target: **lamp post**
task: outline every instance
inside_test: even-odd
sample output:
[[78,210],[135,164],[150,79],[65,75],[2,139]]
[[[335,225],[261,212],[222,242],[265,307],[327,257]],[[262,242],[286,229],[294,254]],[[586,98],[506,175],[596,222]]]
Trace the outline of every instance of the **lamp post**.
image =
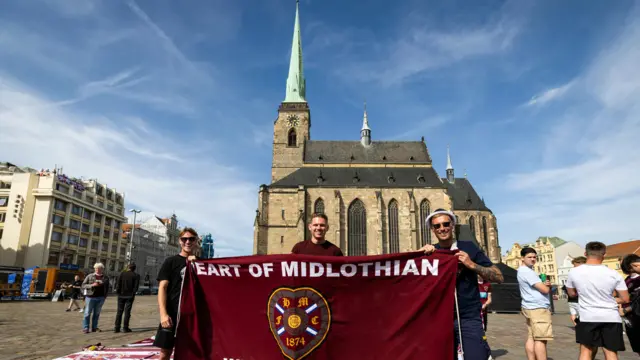
[[135,229],[136,219],[136,215],[142,211],[140,210],[134,209],[130,209],[130,210],[134,215],[133,225],[132,225],[130,242],[129,244],[128,259],[128,263],[130,264],[132,260],[133,256],[132,255],[134,235]]

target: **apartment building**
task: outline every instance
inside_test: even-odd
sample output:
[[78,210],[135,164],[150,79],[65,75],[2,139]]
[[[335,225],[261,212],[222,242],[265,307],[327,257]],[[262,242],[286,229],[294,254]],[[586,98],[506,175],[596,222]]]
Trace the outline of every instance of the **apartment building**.
[[26,268],[35,266],[44,267],[55,267],[65,264],[75,265],[80,269],[91,272],[94,263],[99,261],[105,264],[107,274],[114,275],[124,268],[128,240],[121,237],[121,224],[126,221],[124,214],[124,195],[94,179],[87,180],[70,177],[59,171],[37,170],[8,163],[0,163],[0,261],[2,265],[20,266]]
[[534,270],[538,273],[542,273],[546,274],[552,284],[558,285],[561,284],[559,277],[559,269],[564,266],[565,259],[569,256],[573,258],[584,254],[584,248],[576,243],[571,241],[566,241],[560,238],[544,236],[539,238],[533,243],[521,245],[519,243],[515,243],[503,258],[503,262],[511,268],[516,269],[521,265],[521,259],[520,252],[523,247],[531,247],[535,249],[537,253],[537,262]]

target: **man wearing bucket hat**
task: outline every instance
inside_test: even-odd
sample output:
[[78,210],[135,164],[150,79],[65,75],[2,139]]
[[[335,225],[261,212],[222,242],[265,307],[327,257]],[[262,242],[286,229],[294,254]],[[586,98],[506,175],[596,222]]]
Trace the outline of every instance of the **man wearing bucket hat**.
[[472,360],[486,360],[490,358],[490,351],[482,325],[481,312],[482,307],[477,282],[478,275],[490,282],[502,283],[504,279],[500,270],[494,265],[477,245],[473,241],[454,240],[454,233],[456,217],[453,213],[444,209],[437,209],[426,218],[426,223],[434,232],[438,241],[436,245],[426,244],[421,250],[429,255],[438,249],[454,251],[459,263],[456,287],[456,316],[454,321],[455,337],[455,346],[459,359]]

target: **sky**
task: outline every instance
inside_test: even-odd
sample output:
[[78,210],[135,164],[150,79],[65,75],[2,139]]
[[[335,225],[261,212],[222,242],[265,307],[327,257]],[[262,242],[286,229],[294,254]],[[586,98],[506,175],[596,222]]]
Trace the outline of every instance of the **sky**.
[[[312,140],[358,140],[365,99],[373,140],[418,140],[424,136],[436,170],[444,178],[448,144],[457,176],[465,174],[498,218],[499,238],[503,255],[514,242],[528,243],[540,236],[556,236],[582,244],[596,240],[608,244],[640,238],[637,210],[640,199],[640,9],[633,0],[609,2],[558,1],[371,1],[301,0],[300,12],[307,95],[313,118]],[[251,254],[259,184],[270,183],[271,139],[278,106],[284,98],[295,11],[294,0],[199,1],[143,0],[37,0],[1,2],[0,16],[0,160],[38,169],[62,166],[68,176],[95,178],[125,194],[127,206],[165,217],[175,212],[180,222],[213,235],[220,256]]]

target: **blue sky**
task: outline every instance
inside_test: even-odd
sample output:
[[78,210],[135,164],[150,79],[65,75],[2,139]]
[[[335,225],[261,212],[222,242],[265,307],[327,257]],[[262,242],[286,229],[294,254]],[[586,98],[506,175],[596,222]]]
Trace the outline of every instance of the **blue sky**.
[[[312,139],[358,139],[365,98],[374,139],[417,140],[424,136],[438,171],[443,177],[448,143],[458,177],[466,170],[471,181],[497,216],[503,253],[515,242],[529,242],[542,235],[558,236],[581,243],[596,239],[608,243],[640,238],[640,223],[636,218],[640,195],[640,70],[640,10],[633,2],[523,1],[373,1],[301,0],[300,5],[307,94],[313,117]],[[0,7],[0,143],[2,160],[43,169],[61,164],[68,175],[94,177],[126,193],[127,204],[165,217],[175,210],[180,220],[215,235],[221,256],[251,253],[258,184],[269,183],[272,128],[285,88],[295,9],[294,0],[249,1],[89,0],[4,1]]]

